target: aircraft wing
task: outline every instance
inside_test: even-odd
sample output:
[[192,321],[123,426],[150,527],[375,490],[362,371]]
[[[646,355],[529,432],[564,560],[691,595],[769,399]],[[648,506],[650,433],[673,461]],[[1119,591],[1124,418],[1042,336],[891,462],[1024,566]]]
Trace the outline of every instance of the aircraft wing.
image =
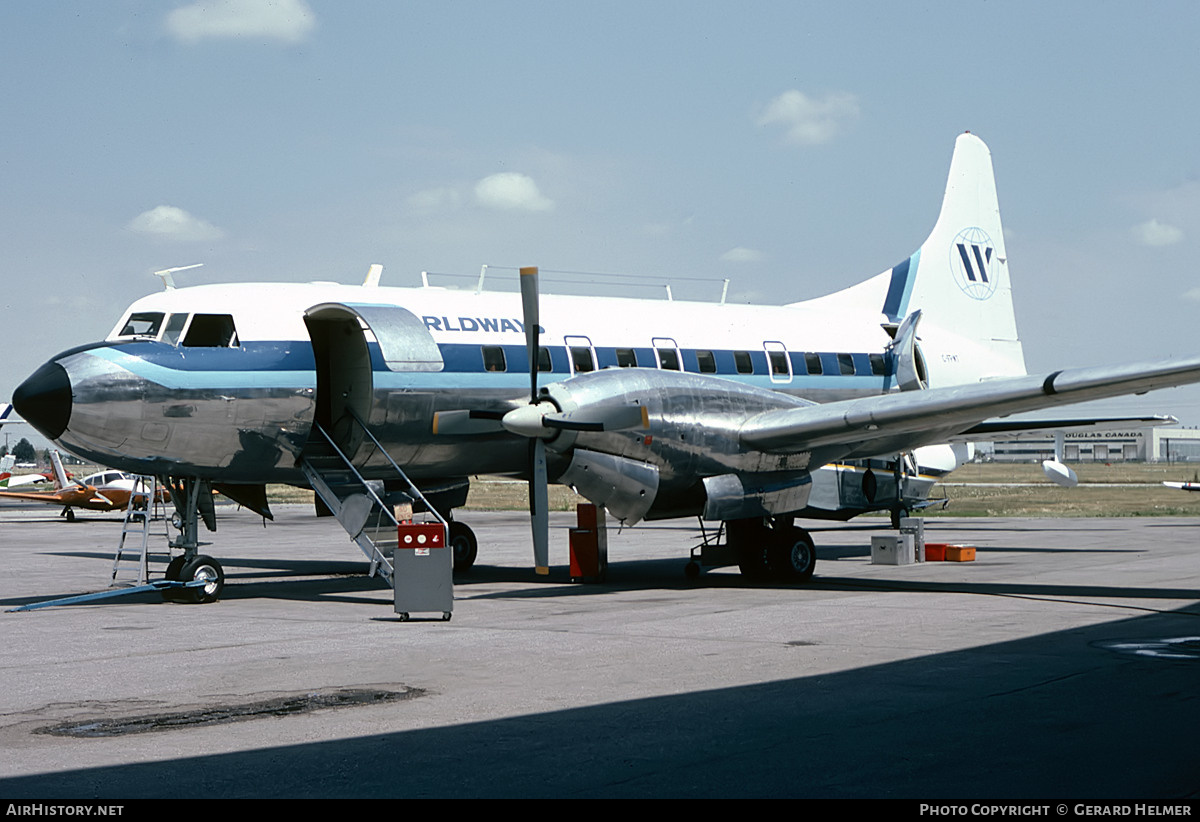
[[26,492],[8,491],[0,491],[0,498],[13,499],[59,504],[63,504],[65,499],[61,493],[56,491],[45,491],[41,492],[33,491]]
[[824,446],[853,445],[855,453],[879,453],[947,441],[995,417],[1186,384],[1200,381],[1200,358],[1063,370],[1044,375],[997,379],[973,384],[893,393],[874,397],[764,412],[750,417],[740,429],[740,442],[749,448],[774,453],[794,453]]
[[1143,416],[1079,418],[1062,418],[988,419],[955,437],[950,441],[991,441],[997,439],[1016,440],[1037,438],[1042,439],[1060,432],[1075,433],[1105,433],[1148,426],[1163,427],[1178,425],[1178,418],[1168,415],[1145,415]]

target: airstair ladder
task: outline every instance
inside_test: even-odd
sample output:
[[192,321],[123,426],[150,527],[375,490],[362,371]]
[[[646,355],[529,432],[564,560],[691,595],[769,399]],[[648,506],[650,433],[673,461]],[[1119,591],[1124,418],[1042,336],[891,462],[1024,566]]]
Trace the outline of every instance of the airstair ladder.
[[[158,479],[151,477],[137,477],[126,508],[120,538],[113,562],[111,586],[134,585],[146,585],[148,580],[148,549],[150,533],[150,525],[159,497]],[[137,579],[119,579],[122,562],[137,562]],[[140,543],[140,550],[126,547],[126,540],[132,534],[136,545]],[[169,538],[164,525],[164,536]]]
[[[334,515],[371,563],[370,575],[380,574],[394,588],[394,565],[392,557],[398,541],[398,523],[392,508],[380,495],[382,483],[365,479],[351,460],[336,443],[332,436],[319,425],[313,424],[314,433],[301,456],[300,466],[315,493]],[[445,526],[446,522],[408,478],[358,416],[351,411],[349,416],[373,446],[374,451],[358,461],[364,466],[376,452],[384,456],[394,477],[403,481],[412,500],[419,500],[432,515]]]

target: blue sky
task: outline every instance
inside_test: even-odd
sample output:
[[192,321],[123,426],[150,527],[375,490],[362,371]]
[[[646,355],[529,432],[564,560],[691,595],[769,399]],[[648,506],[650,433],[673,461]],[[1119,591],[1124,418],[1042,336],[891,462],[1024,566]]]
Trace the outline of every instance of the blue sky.
[[[204,262],[180,281],[361,280],[370,262],[385,264],[384,284],[415,284],[421,270],[472,275],[484,264],[673,277],[732,278],[732,300],[783,302],[818,296],[878,273],[916,250],[936,218],[955,135],[969,129],[989,143],[996,168],[1020,328],[1030,371],[1196,353],[1200,290],[1195,259],[1200,230],[1200,113],[1194,84],[1200,75],[1200,6],[1192,2],[1121,3],[481,2],[112,2],[6,3],[0,24],[0,267],[6,355],[0,363],[0,398],[57,350],[104,336],[128,302],[159,287],[153,269]],[[1106,405],[1113,412],[1175,413],[1188,425],[1200,425],[1200,389],[1180,389]],[[716,297],[720,285],[676,286],[678,296]]]

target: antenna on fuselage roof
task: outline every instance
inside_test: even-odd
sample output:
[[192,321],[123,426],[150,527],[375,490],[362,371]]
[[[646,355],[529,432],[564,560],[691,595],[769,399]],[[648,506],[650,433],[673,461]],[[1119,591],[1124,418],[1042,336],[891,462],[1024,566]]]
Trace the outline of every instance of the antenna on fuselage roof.
[[202,267],[205,264],[201,263],[180,267],[169,268],[163,270],[155,271],[154,274],[162,278],[165,290],[172,290],[177,287],[172,276],[173,273]]
[[[660,282],[654,281],[646,282],[643,275],[547,269],[542,269],[545,273],[569,275],[575,277],[585,277],[603,281],[626,281],[629,286],[648,288],[663,288],[667,301],[674,301],[672,282],[691,282],[722,283],[719,305],[726,305],[730,282],[729,278],[669,277]],[[485,264],[481,266],[474,293],[479,294],[484,291],[486,279],[492,269],[499,271],[518,271],[519,269],[507,266],[490,266]],[[430,288],[429,275],[464,278],[474,275],[421,271],[421,287]],[[543,278],[543,281],[567,283],[578,285],[588,281],[574,279],[558,280]]]

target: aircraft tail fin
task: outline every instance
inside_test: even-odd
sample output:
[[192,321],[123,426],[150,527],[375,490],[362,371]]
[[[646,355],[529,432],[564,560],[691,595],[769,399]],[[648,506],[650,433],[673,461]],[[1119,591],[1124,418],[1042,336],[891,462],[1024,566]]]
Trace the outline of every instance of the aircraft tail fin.
[[8,418],[12,410],[12,403],[2,403],[0,406],[0,426],[10,421]]
[[970,383],[997,377],[1026,374],[1022,345],[1017,331],[1006,252],[990,151],[982,140],[967,132],[957,138],[941,210],[934,228],[917,252],[885,274],[889,281],[882,310],[890,323],[899,324],[919,309],[922,321],[916,336],[931,387]]
[[54,477],[54,487],[56,491],[69,487],[72,483],[67,477],[66,472],[62,464],[59,452],[56,450],[51,450],[50,454]]

